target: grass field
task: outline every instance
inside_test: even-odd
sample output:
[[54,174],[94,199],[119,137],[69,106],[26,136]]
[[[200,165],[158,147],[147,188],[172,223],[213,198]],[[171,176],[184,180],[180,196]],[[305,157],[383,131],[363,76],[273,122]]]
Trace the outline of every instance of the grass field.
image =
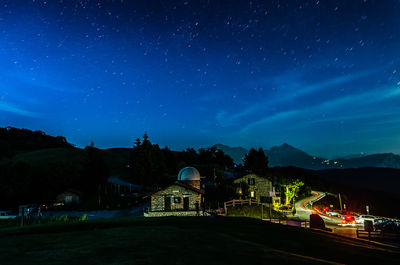
[[399,252],[394,249],[381,247],[321,234],[317,232],[244,218],[224,218],[156,218],[152,219],[138,218],[115,219],[65,224],[56,224],[40,225],[21,228],[0,228],[0,264],[124,264],[280,264],[289,263],[294,264],[328,262],[378,264],[396,264],[400,258]]

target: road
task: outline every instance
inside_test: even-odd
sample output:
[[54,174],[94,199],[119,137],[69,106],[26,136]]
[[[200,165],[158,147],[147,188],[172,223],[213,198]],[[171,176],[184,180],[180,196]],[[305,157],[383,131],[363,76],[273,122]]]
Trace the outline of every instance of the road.
[[300,202],[295,203],[295,207],[296,211],[295,217],[297,217],[302,220],[309,220],[310,213],[311,214],[316,212],[309,208],[309,206],[318,201],[324,197],[325,197],[325,193],[316,191],[312,191],[312,196],[299,201]]
[[341,219],[336,217],[332,217],[319,213],[312,209],[312,204],[320,200],[325,197],[325,193],[316,191],[312,191],[312,196],[304,199],[300,201],[295,204],[296,212],[295,216],[302,220],[309,220],[310,214],[315,213],[319,214],[320,217],[324,219],[327,228],[331,228],[333,233],[348,237],[357,238],[356,231],[358,227],[350,226],[339,226]]

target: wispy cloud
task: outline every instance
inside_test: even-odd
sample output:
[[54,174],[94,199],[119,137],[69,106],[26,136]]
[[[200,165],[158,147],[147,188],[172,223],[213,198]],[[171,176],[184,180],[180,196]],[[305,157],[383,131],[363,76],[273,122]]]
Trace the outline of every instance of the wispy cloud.
[[218,115],[216,118],[223,126],[228,126],[241,119],[258,112],[263,111],[275,105],[281,104],[295,99],[299,97],[314,93],[320,91],[356,80],[373,74],[377,72],[376,70],[369,70],[343,76],[336,77],[322,82],[311,84],[301,84],[300,78],[296,77],[292,85],[295,89],[289,93],[266,99],[265,102],[254,104],[244,109],[239,112],[225,116],[223,120],[218,119]]
[[[366,106],[367,104],[376,103],[385,100],[400,96],[400,87],[394,87],[396,88],[391,87],[391,88],[380,89],[378,90],[370,91],[360,94],[352,95],[345,97],[324,102],[318,105],[311,107],[290,110],[288,111],[276,113],[262,118],[258,120],[247,124],[240,132],[242,133],[246,133],[254,129],[271,124],[275,122],[280,122],[292,118],[303,116],[310,114],[331,112],[339,109],[348,108],[354,108],[360,106]],[[352,115],[350,114],[346,116],[346,120],[360,118],[360,115]],[[332,119],[324,120],[326,119],[321,119],[318,121],[332,121]],[[384,111],[381,115],[385,115]],[[311,121],[316,123],[316,120]],[[335,118],[338,120],[341,118]]]
[[0,111],[3,111],[15,114],[22,116],[31,117],[37,117],[40,116],[36,113],[26,110],[23,109],[8,103],[2,102],[0,102]]

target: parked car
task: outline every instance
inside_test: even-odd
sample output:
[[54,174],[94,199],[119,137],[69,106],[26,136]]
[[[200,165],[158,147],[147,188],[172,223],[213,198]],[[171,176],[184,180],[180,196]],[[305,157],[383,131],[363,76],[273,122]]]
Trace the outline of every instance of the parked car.
[[375,230],[379,230],[387,232],[400,233],[400,222],[399,220],[391,219],[386,219],[380,218],[382,219],[375,219],[375,221],[374,226]]
[[373,221],[371,222],[375,223],[375,219],[376,219],[374,216],[370,215],[359,215],[359,216],[355,218],[358,225],[359,224],[364,224],[364,221],[368,220],[369,221]]
[[0,211],[0,220],[10,220],[18,218],[16,217],[18,216],[9,211]]

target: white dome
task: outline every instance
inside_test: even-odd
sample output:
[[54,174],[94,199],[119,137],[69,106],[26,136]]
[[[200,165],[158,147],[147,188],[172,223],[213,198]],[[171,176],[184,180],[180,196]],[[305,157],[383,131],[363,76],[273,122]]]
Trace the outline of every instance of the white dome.
[[178,179],[179,181],[192,180],[200,180],[200,174],[199,172],[196,168],[192,167],[185,167],[180,170],[178,174]]

